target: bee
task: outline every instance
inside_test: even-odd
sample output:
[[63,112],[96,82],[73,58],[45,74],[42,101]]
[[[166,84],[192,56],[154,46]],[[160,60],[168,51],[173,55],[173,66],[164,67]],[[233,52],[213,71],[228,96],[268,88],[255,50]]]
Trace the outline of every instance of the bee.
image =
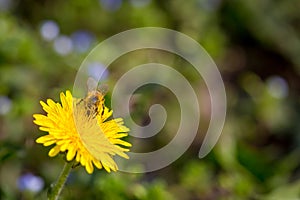
[[77,104],[78,105],[83,105],[86,111],[86,116],[94,118],[99,114],[103,115],[105,106],[104,103],[104,97],[107,92],[107,87],[106,85],[102,85],[99,87],[97,87],[98,85],[96,81],[92,78],[88,78],[87,82],[87,86],[88,90],[86,97],[80,100]]

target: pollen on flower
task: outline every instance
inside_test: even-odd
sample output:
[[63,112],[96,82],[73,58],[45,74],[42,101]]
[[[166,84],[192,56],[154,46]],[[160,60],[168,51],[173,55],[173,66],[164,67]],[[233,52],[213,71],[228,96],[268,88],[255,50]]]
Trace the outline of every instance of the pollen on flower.
[[127,153],[131,144],[121,139],[127,136],[129,129],[124,124],[121,118],[107,120],[113,113],[104,104],[104,100],[97,105],[97,110],[101,110],[101,112],[94,112],[93,115],[87,111],[87,104],[81,103],[84,100],[74,98],[70,91],[66,91],[66,94],[62,93],[60,95],[61,103],[56,103],[52,100],[48,98],[47,103],[40,102],[47,115],[37,114],[33,115],[35,124],[39,125],[39,129],[42,131],[48,132],[48,134],[40,137],[35,141],[46,146],[53,146],[48,154],[52,158],[61,152],[65,152],[67,161],[75,160],[83,166],[90,175],[94,170],[94,166],[99,169],[104,168],[107,172],[119,170],[115,162],[112,157],[118,155],[124,158],[128,159]]

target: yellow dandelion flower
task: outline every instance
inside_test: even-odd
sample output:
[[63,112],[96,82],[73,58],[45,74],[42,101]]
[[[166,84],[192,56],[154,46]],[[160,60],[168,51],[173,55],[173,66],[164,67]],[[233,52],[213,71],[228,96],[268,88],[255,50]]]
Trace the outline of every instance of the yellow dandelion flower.
[[35,118],[34,123],[40,126],[40,130],[50,133],[40,137],[35,141],[46,146],[55,145],[49,152],[48,154],[51,158],[62,152],[66,152],[66,158],[68,162],[74,159],[83,166],[90,175],[93,171],[95,166],[100,169],[103,167],[107,172],[119,170],[115,162],[112,158],[114,155],[118,155],[124,158],[128,159],[128,156],[124,153],[129,151],[128,147],[131,147],[131,144],[121,139],[128,135],[129,129],[123,124],[123,120],[120,118],[108,120],[112,113],[104,104],[104,97],[98,92],[97,98],[92,101],[88,101],[88,99],[79,99],[72,97],[71,91],[66,91],[66,94],[62,93],[60,95],[61,103],[56,103],[49,98],[46,103],[40,102],[47,115],[35,114],[32,116]]

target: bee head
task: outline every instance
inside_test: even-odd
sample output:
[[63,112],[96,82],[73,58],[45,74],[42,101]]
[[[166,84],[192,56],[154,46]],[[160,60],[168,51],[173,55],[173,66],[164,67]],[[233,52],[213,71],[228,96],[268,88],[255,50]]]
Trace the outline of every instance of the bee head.
[[90,102],[93,104],[97,104],[99,101],[99,97],[95,95],[94,95],[90,97]]

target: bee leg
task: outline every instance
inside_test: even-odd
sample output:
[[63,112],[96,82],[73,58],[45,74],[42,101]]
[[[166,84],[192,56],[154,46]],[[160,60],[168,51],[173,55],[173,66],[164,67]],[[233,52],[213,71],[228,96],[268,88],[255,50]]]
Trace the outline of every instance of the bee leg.
[[97,115],[99,113],[97,108],[95,108],[94,113],[94,117],[93,115],[94,119]]
[[83,99],[81,99],[75,104],[78,105],[82,102],[83,102]]
[[91,115],[90,114],[90,110],[87,110],[87,116]]
[[104,114],[105,107],[103,103],[102,108],[101,116],[105,115]]

